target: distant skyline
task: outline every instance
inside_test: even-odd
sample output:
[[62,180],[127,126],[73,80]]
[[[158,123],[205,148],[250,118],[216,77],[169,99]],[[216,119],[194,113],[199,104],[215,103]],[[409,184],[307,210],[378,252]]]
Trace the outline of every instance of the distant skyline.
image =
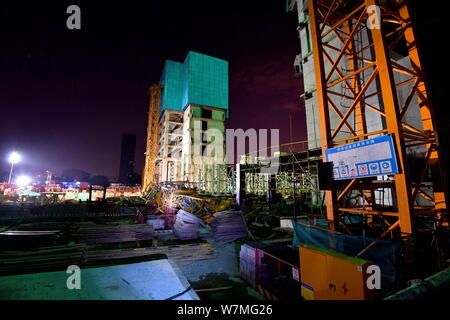
[[256,7],[253,2],[232,1],[214,6],[208,1],[183,2],[153,1],[115,4],[103,1],[88,2],[80,1],[82,22],[80,30],[67,30],[66,25],[66,8],[70,3],[53,3],[33,2],[25,6],[12,2],[2,5],[0,16],[0,27],[2,31],[2,48],[0,55],[0,173],[9,171],[7,157],[10,151],[17,150],[23,155],[23,162],[16,167],[25,172],[35,169],[59,172],[64,169],[75,168],[97,175],[118,176],[122,132],[136,133],[135,172],[141,175],[144,159],[148,106],[148,87],[158,82],[166,59],[181,61],[190,49],[229,61],[230,116],[226,123],[228,128],[281,129],[281,142],[289,142],[289,113],[293,118],[293,141],[305,140],[305,117],[299,96],[302,92],[301,80],[294,77],[293,61],[300,50],[295,14],[285,12],[285,1],[261,1]]

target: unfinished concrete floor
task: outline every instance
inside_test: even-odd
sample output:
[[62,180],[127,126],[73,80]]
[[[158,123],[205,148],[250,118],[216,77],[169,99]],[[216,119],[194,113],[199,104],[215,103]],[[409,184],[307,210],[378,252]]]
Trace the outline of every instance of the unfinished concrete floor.
[[83,269],[79,274],[80,289],[69,289],[66,283],[71,282],[70,275],[65,271],[48,272],[0,277],[0,295],[1,299],[50,300],[162,300],[170,298],[180,300],[196,300],[200,297],[191,290],[184,292],[189,285],[177,266],[167,258],[153,261],[104,267]]
[[197,292],[200,298],[206,300],[222,300],[231,299],[254,300],[265,300],[265,298],[246,283],[240,277],[238,248],[235,242],[227,243],[218,243],[211,238],[209,232],[202,233],[202,239],[206,242],[210,243],[214,249],[215,257],[211,259],[205,260],[181,261],[177,263],[182,273],[191,284],[194,289],[226,288],[230,287],[232,288],[217,291],[205,292]]

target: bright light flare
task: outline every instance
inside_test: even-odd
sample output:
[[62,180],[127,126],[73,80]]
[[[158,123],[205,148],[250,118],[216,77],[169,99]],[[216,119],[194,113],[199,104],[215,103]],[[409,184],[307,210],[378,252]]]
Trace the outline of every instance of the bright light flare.
[[9,157],[9,162],[13,164],[14,164],[18,163],[21,159],[21,155],[20,154],[16,152],[12,152]]
[[23,187],[28,186],[31,182],[31,178],[27,176],[21,175],[23,176],[19,176],[16,180],[16,183],[19,187]]

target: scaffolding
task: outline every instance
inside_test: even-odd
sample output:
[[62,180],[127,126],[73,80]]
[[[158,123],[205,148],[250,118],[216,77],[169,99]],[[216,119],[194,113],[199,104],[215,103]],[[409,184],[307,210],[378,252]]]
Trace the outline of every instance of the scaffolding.
[[[294,199],[301,198],[315,204],[319,203],[321,197],[318,182],[318,162],[320,159],[320,154],[318,149],[299,152],[292,152],[292,146],[297,144],[307,145],[309,141],[299,141],[271,147],[275,148],[284,147],[289,147],[290,152],[277,155],[278,159],[272,158],[261,160],[261,156],[254,159],[250,154],[243,155],[241,159],[241,169],[245,176],[245,191],[247,195],[252,195],[260,197],[267,197],[270,192],[278,194],[285,199]],[[261,169],[269,167],[270,163],[278,163],[278,171],[275,173],[265,173]],[[262,149],[255,152],[263,151]]]
[[190,167],[190,172],[187,176],[192,178],[186,181],[186,187],[197,190],[200,194],[207,194],[216,196],[227,195],[235,195],[236,177],[234,168],[224,164],[216,164],[192,164]]

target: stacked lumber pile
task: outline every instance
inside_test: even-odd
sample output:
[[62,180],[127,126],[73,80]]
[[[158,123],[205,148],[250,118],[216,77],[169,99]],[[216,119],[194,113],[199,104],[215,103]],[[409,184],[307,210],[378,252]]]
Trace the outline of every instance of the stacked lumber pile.
[[120,225],[114,226],[108,225],[104,225],[82,226],[73,233],[73,237],[77,242],[89,244],[97,244],[112,243],[136,241],[153,240],[153,229],[151,225],[143,224],[130,224],[128,225]]
[[61,237],[62,233],[60,230],[8,230],[0,233],[0,250],[11,249],[15,249],[24,247],[26,248],[42,246],[49,246],[56,243],[57,240]]
[[38,222],[22,223],[13,229],[14,230],[27,231],[37,231],[54,230],[58,230],[65,231],[69,230],[71,226],[71,222],[64,222],[49,221],[45,222]]
[[182,240],[190,240],[199,238],[199,234],[197,229],[206,226],[203,220],[192,214],[182,209],[177,212],[175,224],[173,226],[173,230],[175,234]]
[[69,265],[82,265],[84,260],[85,247],[82,243],[78,245],[72,245],[45,247],[32,250],[20,251],[4,251],[0,252],[0,275],[10,275],[42,272],[66,270]]
[[119,250],[115,249],[111,250],[89,250],[86,255],[87,265],[89,266],[95,263],[106,262],[116,263],[119,261],[126,259],[136,259],[139,257],[146,258],[156,257],[162,255],[176,262],[213,259],[216,256],[210,244],[206,243],[198,243],[198,244],[166,246],[162,247],[145,247]]
[[212,227],[212,232],[214,240],[220,242],[231,242],[238,239],[242,238],[247,237],[248,233],[245,221],[241,211],[225,211],[214,214],[214,218],[211,225]]

